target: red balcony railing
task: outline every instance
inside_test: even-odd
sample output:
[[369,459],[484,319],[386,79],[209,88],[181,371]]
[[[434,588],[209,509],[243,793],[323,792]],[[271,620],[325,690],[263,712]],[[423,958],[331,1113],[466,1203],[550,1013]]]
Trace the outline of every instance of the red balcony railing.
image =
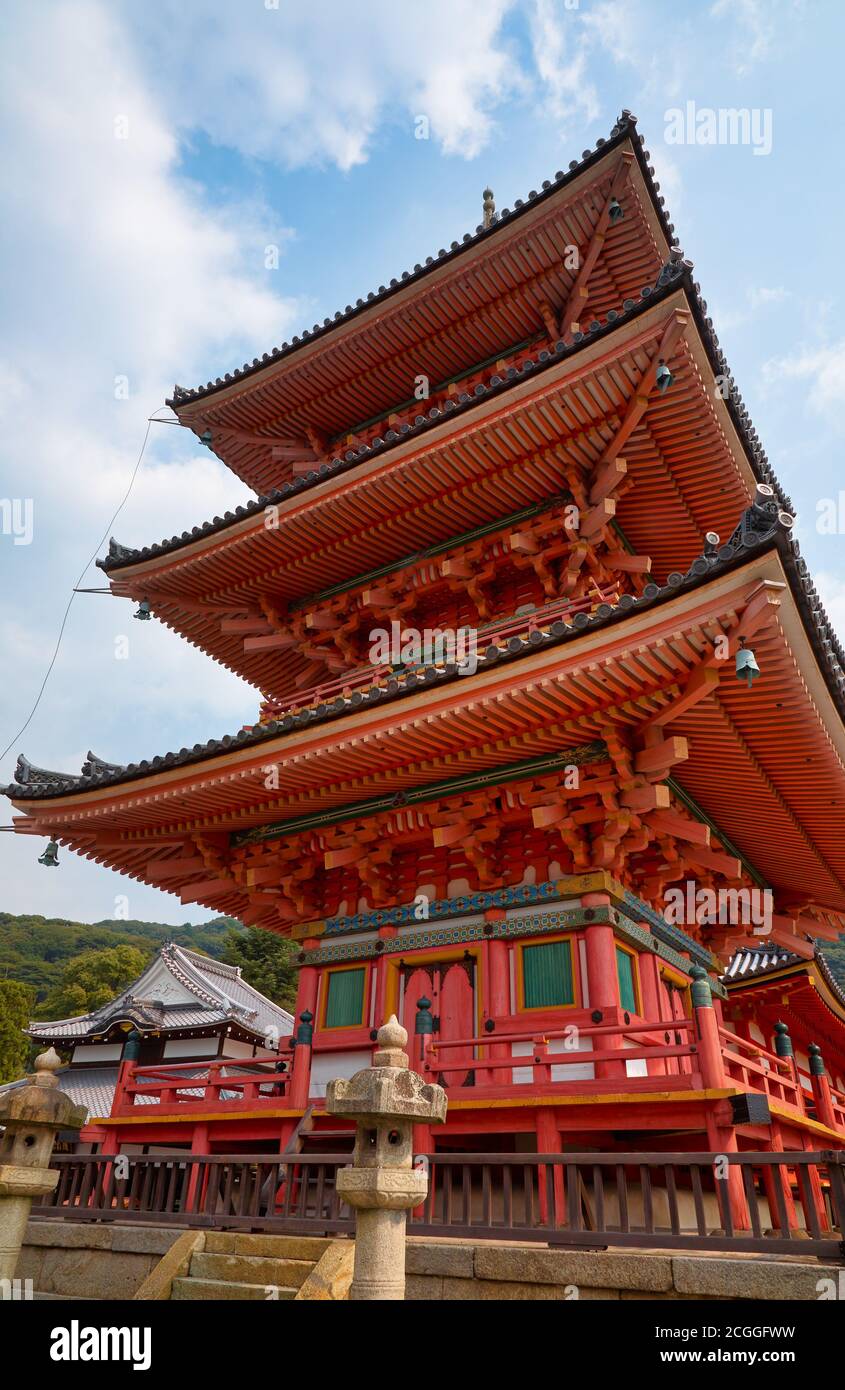
[[[419,1039],[419,1066],[429,1079],[443,1078],[447,1088],[462,1084],[457,1078],[470,1075],[475,1090],[520,1088],[526,1084],[556,1093],[590,1093],[596,1089],[596,1080],[613,1079],[615,1089],[636,1091],[653,1088],[655,1076],[660,1076],[660,1090],[685,1090],[701,1088],[707,1083],[702,1078],[692,1019],[672,1020],[641,1024],[568,1026],[560,1029],[505,1032],[457,1039]],[[572,1080],[560,1075],[557,1068],[589,1067],[593,1075]],[[627,1063],[646,1063],[639,1075],[630,1073]],[[521,1045],[526,1050],[514,1053],[514,1045]]]
[[[591,612],[602,603],[614,603],[619,596],[615,588],[602,588],[596,584],[594,594],[576,599],[559,600],[524,614],[500,619],[477,628],[478,648],[483,651],[492,642],[547,629],[558,619],[570,620],[579,612]],[[281,698],[265,700],[262,706],[262,723],[277,719],[288,713],[294,712],[377,686],[381,686],[395,674],[391,666],[380,665],[360,668],[342,676]],[[405,667],[406,672],[422,671],[427,663]]]
[[126,1114],[141,1106],[153,1106],[182,1113],[186,1108],[205,1109],[211,1104],[227,1107],[262,1101],[277,1104],[289,1090],[290,1073],[276,1071],[277,1057],[242,1063],[224,1059],[209,1062],[146,1065],[127,1063],[116,1092],[112,1110],[113,1116]]
[[741,1038],[727,1029],[720,1026],[719,1035],[722,1045],[722,1055],[726,1076],[749,1090],[764,1093],[770,1100],[793,1107],[802,1114],[806,1113],[805,1094],[797,1071],[791,1059],[780,1057],[760,1045]]

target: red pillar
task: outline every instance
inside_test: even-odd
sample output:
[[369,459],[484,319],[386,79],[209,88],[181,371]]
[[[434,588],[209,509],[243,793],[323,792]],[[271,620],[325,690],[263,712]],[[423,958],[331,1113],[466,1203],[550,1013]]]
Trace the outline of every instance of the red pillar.
[[303,1109],[307,1108],[310,1092],[310,1081],[313,1029],[313,1016],[310,1010],[305,1009],[300,1017],[296,1032],[296,1045],[294,1050],[291,1079],[288,1097],[291,1108]]
[[[695,1024],[695,1036],[699,1054],[702,1079],[706,1089],[724,1089],[726,1082],[718,1024],[712,1004],[712,997],[706,970],[694,964],[689,970],[692,981],[691,994]],[[731,1221],[735,1229],[749,1229],[750,1221],[741,1172],[737,1165],[729,1165],[727,1173],[727,1199],[729,1204]],[[719,1124],[717,1118],[718,1104],[715,1108],[710,1104],[706,1113],[706,1127],[708,1142],[713,1153],[726,1156],[739,1152],[734,1126]],[[720,1198],[724,1189],[717,1188]]]
[[[188,1212],[202,1210],[202,1199],[208,1170],[205,1165],[193,1165],[189,1182],[186,1207]],[[207,1123],[199,1123],[194,1126],[192,1135],[191,1150],[191,1155],[206,1155],[209,1151],[208,1128]]]
[[[537,1153],[558,1154],[562,1152],[561,1138],[554,1109],[548,1108],[538,1109],[536,1117]],[[562,1165],[555,1165],[552,1170],[552,1187],[554,1210],[552,1225],[559,1226],[564,1224],[565,1198]],[[548,1198],[548,1166],[538,1168],[538,1192],[540,1217],[542,1224],[550,1221]]]
[[[653,952],[642,952],[639,957],[639,974],[644,1016],[647,1022],[661,1022],[662,1013],[660,996],[659,959]],[[667,1060],[660,1058],[648,1060],[648,1075],[664,1075],[667,1070]],[[653,1040],[659,1043],[663,1043],[663,1034],[661,1033]],[[645,1042],[644,1036],[639,1034],[639,1040]],[[642,924],[646,929],[648,924]]]
[[[488,984],[487,1017],[497,1024],[511,1013],[508,945],[506,941],[498,939],[485,942],[488,965]],[[491,1084],[510,1085],[512,1070],[508,1067],[485,1073]],[[490,1058],[510,1058],[511,1048],[509,1043],[491,1042],[489,1053]],[[491,1032],[491,1039],[495,1038],[495,1032]]]
[[808,1050],[810,1061],[811,1082],[817,1117],[819,1122],[834,1130],[838,1129],[832,1101],[830,1082],[826,1073],[820,1048],[815,1044],[810,1044]]
[[[594,922],[587,925],[585,935],[588,985],[591,1010],[601,1012],[603,1025],[620,1024],[622,1015],[616,960],[616,945],[612,924],[603,922]],[[595,1079],[621,1079],[626,1076],[625,1063],[621,1061],[595,1062]],[[594,1050],[614,1054],[622,1049],[621,1036],[601,1035],[592,1039]],[[610,906],[610,898],[606,893],[585,894],[582,900],[583,907]]]

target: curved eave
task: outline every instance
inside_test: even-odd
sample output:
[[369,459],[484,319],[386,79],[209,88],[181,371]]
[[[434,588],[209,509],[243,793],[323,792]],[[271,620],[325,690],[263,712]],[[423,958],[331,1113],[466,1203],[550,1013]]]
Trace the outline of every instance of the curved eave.
[[[409,457],[425,456],[464,427],[471,430],[491,412],[508,411],[510,400],[520,398],[519,392],[543,391],[547,374],[576,359],[573,373],[593,356],[612,352],[612,343],[624,327],[635,334],[641,326],[631,327],[683,289],[701,341],[698,355],[707,379],[717,375],[731,387],[725,400],[718,393],[713,404],[718,414],[730,423],[730,433],[737,435],[745,463],[738,463],[754,480],[771,484],[785,509],[792,509],[770,467],[743,404],[734,387],[688,265],[675,263],[664,268],[655,288],[567,346],[562,343],[501,379],[493,369],[489,382],[477,388],[474,396],[445,410],[436,409],[400,434],[390,430],[384,438],[322,465],[318,471],[288,483],[248,505],[160,543],[97,561],[101,568],[131,582],[142,574],[154,574],[171,554],[200,555],[223,534],[236,537],[263,528],[267,506],[277,506],[280,518],[298,507],[302,494],[311,494],[317,503],[336,495],[345,474],[351,474],[350,487],[403,463]],[[337,541],[344,539],[345,532],[338,530]]]
[[771,475],[753,464],[726,402],[712,390],[713,368],[687,286],[678,285],[642,311],[569,354],[423,433],[359,465],[351,476],[340,472],[305,494],[279,500],[269,531],[263,510],[194,541],[109,572],[115,594],[150,600],[155,614],[171,629],[271,696],[289,690],[297,668],[297,654],[245,650],[244,639],[223,631],[223,619],[256,611],[260,595],[272,594],[274,604],[300,600],[328,585],[352,582],[357,575],[476,526],[494,523],[515,506],[543,500],[561,489],[563,469],[597,463],[636,393],[640,373],[674,318],[686,318],[683,334],[668,359],[676,380],[665,397],[653,392],[646,413],[623,446],[631,488],[617,506],[617,520],[634,551],[651,556],[655,577],[684,567],[702,550],[706,531],[729,534],[759,481]]
[[[13,799],[26,818],[18,826],[32,833],[48,833],[97,860],[143,879],[149,860],[176,856],[191,832],[221,836],[313,810],[349,806],[367,795],[403,791],[454,771],[456,756],[462,771],[486,770],[561,747],[562,738],[578,742],[600,731],[595,708],[618,713],[632,729],[660,713],[688,678],[696,657],[761,588],[780,602],[776,617],[753,640],[763,674],[750,692],[724,667],[717,692],[669,723],[667,731],[689,737],[690,757],[673,776],[772,886],[792,896],[801,891],[832,912],[845,911],[845,842],[836,829],[845,806],[845,726],[818,667],[779,553],[772,545],[745,563],[612,621],[607,620],[533,653],[372,708],[363,707],[321,727],[293,727],[282,737],[268,731],[248,747],[235,744],[211,757],[107,787],[47,800]],[[206,904],[238,915],[245,902],[234,890]],[[266,791],[267,766],[279,767],[279,791]],[[178,891],[203,877],[200,870],[178,883],[158,884]]]

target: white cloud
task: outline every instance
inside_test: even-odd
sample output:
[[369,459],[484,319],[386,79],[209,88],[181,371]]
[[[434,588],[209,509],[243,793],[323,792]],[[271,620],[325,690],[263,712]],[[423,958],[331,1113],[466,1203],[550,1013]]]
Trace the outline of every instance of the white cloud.
[[[0,640],[7,676],[0,687],[1,750],[28,715],[48,665],[70,588],[95,547],[127,486],[143,437],[146,416],[170,393],[175,373],[192,384],[213,363],[283,340],[303,312],[294,299],[277,293],[263,266],[264,246],[282,237],[277,220],[258,204],[215,210],[206,205],[202,190],[180,178],[178,139],[140,72],[125,31],[107,6],[83,1],[16,10],[14,41],[4,44],[0,80],[7,203],[2,231],[7,354],[0,366],[0,455],[4,459],[3,496],[33,500],[34,543],[20,546],[0,535]],[[257,693],[158,626],[132,623],[130,606],[106,597],[79,595],[74,602],[57,662],[38,713],[0,769],[0,779],[9,780],[18,750],[45,765],[68,769],[90,748],[111,761],[132,761],[229,731],[256,714]],[[226,469],[177,428],[154,425],[146,457],[116,533],[137,544],[160,538],[242,501],[246,490]],[[4,909],[42,905],[50,876],[35,865],[38,844],[2,835]],[[82,861],[63,880],[65,915],[110,916],[111,900],[103,901],[101,872]],[[115,660],[115,635],[130,635],[130,660]],[[129,399],[115,399],[117,376],[128,378]],[[115,138],[115,117],[127,117],[127,139]],[[160,896],[148,889],[146,911],[154,917]],[[103,575],[92,567],[84,583],[104,586]],[[177,905],[175,921],[192,915]]]
[[815,347],[803,347],[791,355],[769,359],[763,366],[763,378],[768,385],[785,381],[806,383],[806,398],[811,408],[819,413],[841,421],[842,406],[845,401],[845,339]]
[[384,121],[402,119],[412,139],[414,118],[423,114],[444,152],[472,158],[484,147],[493,129],[491,110],[522,81],[514,57],[500,31],[514,0],[435,0],[397,5],[394,0],[367,0],[353,5],[346,0],[323,0],[317,5],[219,5],[210,24],[206,0],[158,0],[155,5],[135,8],[130,19],[146,50],[148,77],[177,127],[201,129],[216,142],[289,168],[327,161],[345,171],[365,161]]
[[735,26],[734,40],[728,49],[732,56],[732,64],[737,74],[742,75],[769,56],[772,50],[775,32],[774,15],[780,7],[772,0],[715,0],[709,13],[716,19],[725,18]]
[[577,11],[560,4],[558,0],[535,0],[529,18],[533,61],[542,89],[541,99],[544,107],[559,122],[575,117],[589,122],[596,119],[601,109],[596,89],[587,76],[590,40]]

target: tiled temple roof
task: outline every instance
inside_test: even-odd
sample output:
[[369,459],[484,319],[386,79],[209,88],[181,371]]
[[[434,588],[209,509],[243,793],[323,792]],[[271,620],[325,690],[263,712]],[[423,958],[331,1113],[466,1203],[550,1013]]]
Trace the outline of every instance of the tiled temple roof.
[[[26,1031],[35,1039],[77,1039],[101,1034],[117,1019],[129,1019],[141,1030],[148,1028],[164,1031],[233,1022],[262,1038],[273,1028],[280,1036],[289,1034],[293,1027],[293,1017],[247,983],[242,977],[239,968],[196,953],[174,943],[167,943],[145,968],[141,976],[113,1000],[95,1011],[66,1019],[31,1023]],[[169,972],[195,1000],[195,1005],[185,1000],[174,1007],[143,994],[144,982],[158,961],[163,962]]]
[[[638,612],[692,590],[742,564],[762,549],[777,548],[824,677],[841,716],[845,721],[845,654],[835,635],[790,530],[792,522],[773,500],[747,508],[727,543],[709,545],[706,552],[694,560],[686,574],[670,573],[665,584],[648,583],[640,596],[624,593],[616,604],[602,603],[594,614],[577,613],[571,623],[558,618],[547,631],[511,637],[501,646],[492,645],[479,655],[479,668],[516,660],[536,650],[564,643],[586,632],[606,628]],[[230,749],[248,748],[294,730],[340,718],[361,706],[393,700],[435,683],[473,678],[452,664],[441,668],[427,667],[420,673],[397,674],[383,686],[349,694],[258,727],[133,764],[117,772],[102,772],[79,778],[43,773],[39,780],[13,784],[2,790],[13,799],[46,799],[103,786],[109,786],[210,759]]]
[[346,324],[371,307],[382,303],[401,290],[422,280],[425,276],[496,234],[502,227],[509,226],[585,172],[630,137],[655,209],[669,245],[676,244],[673,224],[669,221],[659,183],[654,182],[654,169],[648,162],[650,155],[636,129],[637,118],[629,110],[623,110],[607,138],[598,138],[595,149],[583,151],[581,159],[570,161],[567,172],[557,171],[553,180],[544,180],[541,190],[532,190],[525,199],[517,199],[513,208],[495,212],[490,226],[477,225],[474,233],[467,232],[458,241],[405,272],[340,311],[285,343],[240,368],[193,389],[174,386],[174,395],[165,402],[174,407],[205,398],[264,369],[269,365],[295,353],[304,346]]
[[678,249],[661,271],[654,285],[643,287],[638,299],[626,299],[619,310],[610,310],[603,321],[593,320],[587,331],[576,333],[570,345],[559,339],[553,348],[539,350],[536,361],[530,358],[500,374],[493,370],[488,382],[476,384],[471,394],[466,392],[417,416],[413,424],[402,424],[371,441],[323,463],[310,472],[287,482],[246,504],[161,542],[135,549],[110,540],[108,557],[96,561],[98,567],[109,573],[153,557],[175,551],[304,492],[335,475],[347,472],[374,455],[382,456],[398,445],[420,436],[448,418],[462,415],[489,399],[579,353],[584,346],[608,336],[683,287],[686,291],[714,373],[724,382],[726,404],[757,480],[771,486],[783,509],[793,511],[791,500],[784,494],[766,456],[722,352],[698,284],[692,277],[693,266]]
[[[809,964],[803,957],[764,942],[758,949],[746,949],[738,951],[732,958],[721,978],[729,985],[757,979],[789,966]],[[828,988],[840,1005],[845,1009],[845,988],[834,976],[822,950],[816,945],[812,964],[817,967]]]

